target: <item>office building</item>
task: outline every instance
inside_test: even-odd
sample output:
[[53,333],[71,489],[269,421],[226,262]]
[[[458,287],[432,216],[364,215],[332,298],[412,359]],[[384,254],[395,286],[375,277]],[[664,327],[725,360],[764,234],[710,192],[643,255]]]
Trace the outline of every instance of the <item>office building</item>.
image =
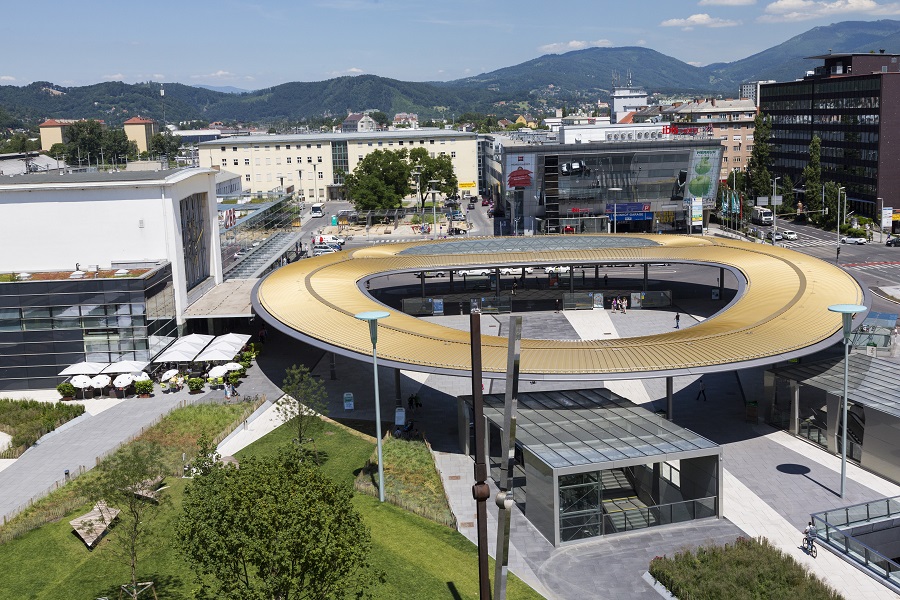
[[[880,219],[881,207],[900,207],[900,171],[896,167],[899,157],[896,143],[900,135],[900,54],[862,54],[846,53],[807,57],[824,63],[801,80],[761,85],[760,110],[772,119],[772,170],[775,176],[789,175],[797,187],[803,187],[802,172],[808,163],[810,143],[814,135],[821,139],[821,170],[823,182],[833,182],[845,188],[850,210],[863,217]],[[807,206],[815,207],[821,196],[821,190],[807,190]]]

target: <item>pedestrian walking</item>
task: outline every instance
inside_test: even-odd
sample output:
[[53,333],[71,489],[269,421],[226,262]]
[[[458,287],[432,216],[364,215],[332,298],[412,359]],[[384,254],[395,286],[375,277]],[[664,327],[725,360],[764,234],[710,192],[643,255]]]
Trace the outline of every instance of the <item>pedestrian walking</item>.
[[705,390],[705,384],[702,378],[702,376],[699,381],[699,389],[698,394],[696,400],[699,401],[701,395],[703,396],[703,400],[707,402],[707,398]]
[[515,281],[513,281],[512,286],[512,295],[516,295],[517,286],[517,282]]
[[604,274],[604,275],[603,279],[604,283],[605,288],[608,284],[608,274]]
[[675,329],[679,329],[680,327],[680,314],[678,313],[676,313],[675,318]]
[[621,310],[622,314],[626,314],[627,305],[628,299],[627,301],[627,297],[622,297],[621,304]]

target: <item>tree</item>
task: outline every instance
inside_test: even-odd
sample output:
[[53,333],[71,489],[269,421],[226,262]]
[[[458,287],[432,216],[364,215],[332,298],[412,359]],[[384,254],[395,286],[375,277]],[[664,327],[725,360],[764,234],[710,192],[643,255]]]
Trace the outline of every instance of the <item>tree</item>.
[[137,156],[137,146],[135,142],[128,139],[123,129],[113,129],[104,131],[102,145],[104,158],[107,163],[118,162],[120,156],[123,161],[125,157],[133,159]]
[[422,186],[422,204],[420,209],[424,210],[425,193],[429,188],[429,181],[439,181],[435,188],[446,196],[456,195],[458,188],[458,183],[453,166],[451,157],[445,154],[432,158],[426,148],[418,147],[409,152],[409,159],[413,169],[417,168],[421,169],[420,179]]
[[129,593],[133,599],[138,597],[138,560],[153,542],[152,524],[155,517],[159,515],[158,506],[147,498],[147,492],[164,474],[165,468],[160,458],[161,450],[156,443],[133,442],[110,457],[100,465],[98,478],[92,489],[93,500],[102,502],[121,511],[111,535],[111,553],[129,566],[131,581]]
[[368,114],[374,120],[380,125],[385,127],[391,124],[392,120],[388,116],[387,114],[381,111],[375,111]]
[[839,226],[839,214],[840,190],[838,185],[833,182],[826,182],[825,187],[825,208],[829,213],[823,216],[822,224],[826,227],[830,228],[832,224]]
[[795,203],[794,184],[792,178],[786,174],[783,179],[783,183],[781,192],[783,203],[782,212],[793,212],[796,207]]
[[[803,171],[803,176],[805,189],[804,206],[807,211],[812,210],[821,210],[821,167],[821,139],[816,135],[814,135],[809,146],[809,161]],[[821,221],[824,216],[820,213],[814,216],[816,221]]]
[[95,120],[75,121],[65,128],[65,137],[68,149],[69,162],[73,163],[78,161],[79,165],[83,162],[100,161],[100,150],[102,146],[103,130],[101,123]]
[[754,119],[754,145],[748,165],[748,169],[750,180],[750,191],[753,196],[766,196],[771,195],[772,185],[770,170],[771,164],[771,149],[770,145],[771,131],[771,119],[759,112]]
[[48,151],[48,155],[56,159],[62,159],[63,156],[67,156],[68,150],[66,144],[62,143],[54,143]]
[[276,403],[276,410],[279,417],[284,423],[290,423],[296,432],[296,442],[301,449],[322,423],[318,415],[327,413],[327,406],[325,402],[327,395],[324,384],[321,380],[313,377],[308,368],[302,365],[293,365],[286,372],[282,385],[282,390],[285,394]]
[[161,156],[167,156],[170,161],[174,159],[177,155],[181,144],[179,136],[175,136],[167,131],[164,133],[157,133],[151,138],[149,146],[150,154]]
[[353,172],[345,175],[345,185],[349,197],[357,210],[371,210],[400,208],[403,198],[412,192],[411,182],[411,166],[407,161],[408,153],[407,149],[395,150],[377,150],[367,155],[357,165]]
[[176,544],[197,573],[204,592],[209,592],[216,597],[253,600],[326,599],[365,596],[378,578],[370,563],[371,535],[351,501],[352,489],[335,483],[309,462],[299,462],[296,448],[287,447],[274,456],[250,458],[241,462],[240,468],[215,462],[208,474],[196,476],[184,493],[183,510],[175,525]]

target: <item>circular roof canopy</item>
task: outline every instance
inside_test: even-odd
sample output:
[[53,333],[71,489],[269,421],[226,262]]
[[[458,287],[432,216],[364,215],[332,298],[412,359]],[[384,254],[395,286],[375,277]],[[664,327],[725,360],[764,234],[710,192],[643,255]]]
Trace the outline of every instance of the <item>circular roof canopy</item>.
[[[417,371],[461,375],[471,373],[469,333],[416,318],[381,304],[364,291],[364,282],[372,277],[425,270],[501,266],[530,266],[632,263],[685,263],[728,268],[741,282],[737,297],[723,311],[692,327],[650,336],[584,341],[522,339],[520,371],[524,379],[615,379],[709,372],[765,364],[811,353],[828,343],[842,329],[841,316],[827,309],[835,303],[862,303],[866,293],[846,271],[819,259],[780,247],[713,237],[641,234],[635,235],[583,235],[447,240],[378,245],[306,259],[280,268],[256,285],[252,300],[255,311],[273,326],[297,338],[327,350],[370,361],[372,353],[368,327],[353,316],[364,311],[385,310],[391,315],[379,320],[378,357],[383,364]],[[483,374],[487,377],[505,377],[508,339],[482,335]]]

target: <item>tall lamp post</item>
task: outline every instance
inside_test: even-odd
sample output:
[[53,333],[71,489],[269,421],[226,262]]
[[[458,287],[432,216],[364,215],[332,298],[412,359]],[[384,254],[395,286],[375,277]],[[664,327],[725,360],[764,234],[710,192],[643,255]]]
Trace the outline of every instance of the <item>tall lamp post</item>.
[[777,206],[775,203],[776,201],[777,183],[782,177],[775,177],[773,180],[773,190],[772,194],[773,220],[773,225],[772,246],[776,245],[777,223]]
[[377,444],[378,476],[379,498],[380,502],[384,502],[384,478],[382,452],[382,438],[380,408],[379,385],[377,359],[377,323],[379,319],[389,317],[390,313],[383,311],[367,311],[355,315],[355,318],[368,322],[373,353],[374,388],[375,400],[376,428]]
[[432,198],[433,219],[432,226],[432,240],[437,240],[436,204],[436,195],[438,192],[436,186],[441,183],[440,180],[429,180],[429,192]]
[[[733,201],[734,199],[733,197],[729,199],[729,206],[730,220],[732,229],[736,229],[735,224],[734,205]],[[732,183],[731,190],[733,196],[736,191],[736,174],[740,171],[740,167],[733,167],[731,172],[732,178]]]
[[613,192],[613,206],[614,210],[613,229],[613,233],[617,233],[617,193],[624,189],[620,187],[611,187],[607,189],[609,192]]
[[847,418],[848,405],[849,349],[852,320],[854,314],[867,310],[866,306],[850,304],[829,305],[828,311],[842,314],[842,323],[844,347],[843,396],[842,401],[842,421],[841,468],[840,495],[843,499],[845,495],[846,471],[847,443],[847,431],[848,427]]
[[840,245],[841,237],[840,226],[842,222],[841,213],[841,197],[842,193],[845,193],[845,187],[839,187],[838,190],[837,209],[836,222],[837,242],[836,261],[839,261],[840,251]]

